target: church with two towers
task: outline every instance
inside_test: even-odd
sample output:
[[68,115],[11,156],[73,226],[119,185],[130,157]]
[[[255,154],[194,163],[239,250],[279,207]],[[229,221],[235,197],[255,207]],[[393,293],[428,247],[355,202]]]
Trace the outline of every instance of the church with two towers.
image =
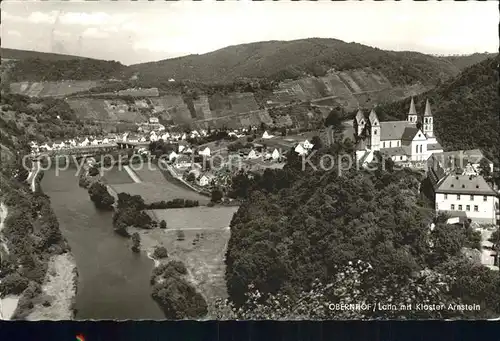
[[429,100],[426,101],[426,106],[423,116],[419,117],[416,111],[413,98],[412,97],[409,112],[405,121],[390,121],[380,122],[374,110],[366,117],[363,111],[359,110],[354,121],[354,127],[358,142],[356,155],[359,162],[370,162],[373,158],[373,153],[377,151],[396,162],[417,162],[425,161],[434,153],[440,153],[444,151],[435,137],[433,127],[433,117]]

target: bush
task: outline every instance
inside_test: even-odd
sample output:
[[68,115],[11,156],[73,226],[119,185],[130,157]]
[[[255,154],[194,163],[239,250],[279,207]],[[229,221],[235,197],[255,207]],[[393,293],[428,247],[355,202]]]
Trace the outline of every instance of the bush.
[[177,233],[177,240],[180,241],[184,241],[185,239],[185,235],[183,231],[182,230],[178,230]]
[[155,248],[155,249],[153,253],[153,257],[157,259],[167,258],[168,257],[168,253],[166,248],[162,246]]
[[29,280],[26,278],[21,276],[17,273],[12,273],[1,279],[0,284],[0,292],[4,295],[10,295],[8,294],[18,295],[22,293],[29,285]]
[[138,252],[140,251],[140,235],[136,232],[132,234],[132,248],[131,246],[132,251],[137,253]]

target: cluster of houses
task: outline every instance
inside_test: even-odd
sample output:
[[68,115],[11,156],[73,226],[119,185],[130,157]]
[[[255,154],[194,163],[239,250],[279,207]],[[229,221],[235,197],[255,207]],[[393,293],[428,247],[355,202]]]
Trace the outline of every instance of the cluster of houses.
[[37,153],[50,151],[55,150],[67,149],[79,147],[85,147],[103,145],[112,145],[118,140],[118,136],[114,134],[109,135],[100,137],[98,136],[89,136],[78,138],[62,140],[58,140],[41,144],[35,141],[31,141],[30,145],[32,153]]

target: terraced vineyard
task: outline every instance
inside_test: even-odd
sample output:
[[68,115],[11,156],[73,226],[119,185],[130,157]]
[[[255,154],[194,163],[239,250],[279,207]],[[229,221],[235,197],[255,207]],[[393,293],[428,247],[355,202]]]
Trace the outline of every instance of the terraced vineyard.
[[110,100],[96,99],[80,98],[78,99],[71,99],[67,100],[68,103],[80,119],[88,119],[100,121],[115,121],[136,122],[140,122],[146,120],[146,117],[137,111],[129,111],[125,102],[117,100],[109,101]]
[[9,84],[12,93],[20,94],[32,97],[63,97],[75,93],[88,90],[99,85],[101,83],[97,81],[63,81],[59,82],[18,82]]

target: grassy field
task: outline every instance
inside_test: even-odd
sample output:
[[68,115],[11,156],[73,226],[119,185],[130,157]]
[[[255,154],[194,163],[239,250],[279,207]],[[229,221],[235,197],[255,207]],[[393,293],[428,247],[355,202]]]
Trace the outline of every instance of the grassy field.
[[181,187],[169,182],[166,182],[161,185],[149,182],[144,182],[140,183],[112,184],[109,185],[118,193],[124,192],[133,195],[141,195],[147,203],[162,201],[170,201],[177,198],[193,200],[198,200],[200,205],[205,205],[210,201],[209,197],[203,196],[191,190]]
[[206,230],[218,229],[228,227],[232,218],[233,214],[237,211],[238,207],[222,207],[198,207],[177,209],[149,210],[148,212],[153,218],[159,221],[166,220],[168,229],[181,229],[185,230],[192,229],[208,229]]
[[[167,216],[167,229],[157,229],[149,230],[129,229],[129,233],[138,232],[141,236],[141,249],[151,255],[155,247],[163,246],[167,249],[169,257],[156,263],[167,262],[174,259],[182,261],[186,266],[189,273],[188,278],[205,297],[209,306],[209,317],[211,310],[211,306],[217,298],[227,298],[227,292],[225,278],[225,267],[224,258],[230,236],[230,230],[225,228],[229,223],[237,207],[223,207],[219,208],[195,208],[163,210]],[[184,240],[178,240],[177,234],[178,230],[171,227],[174,221],[183,229]],[[203,225],[204,229],[189,229],[195,219],[199,225]]]
[[103,178],[104,182],[110,185],[127,184],[133,184],[134,182],[130,176],[128,174],[123,167],[120,170],[118,167],[114,167],[114,168],[108,171],[105,171],[104,174]]
[[142,182],[146,182],[153,183],[159,185],[163,185],[168,183],[168,182],[162,174],[157,165],[151,164],[151,169],[148,169],[148,165],[145,165],[139,169],[134,169],[132,166],[132,169],[137,175]]

